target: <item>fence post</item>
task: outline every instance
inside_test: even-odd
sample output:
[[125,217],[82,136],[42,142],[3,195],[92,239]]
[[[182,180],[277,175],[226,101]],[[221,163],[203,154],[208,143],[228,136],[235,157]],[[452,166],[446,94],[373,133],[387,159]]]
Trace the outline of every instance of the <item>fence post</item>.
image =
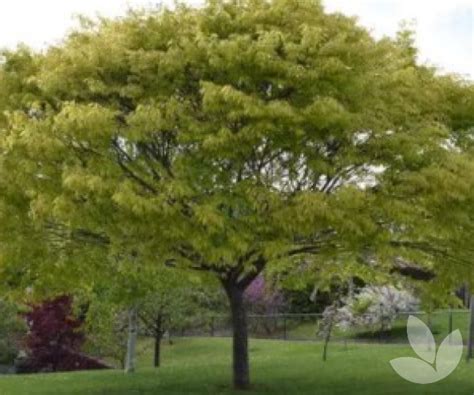
[[467,361],[473,358],[474,335],[474,296],[471,296],[470,303],[470,316],[469,325],[467,355]]
[[283,317],[283,336],[284,340],[287,340],[287,322],[285,314]]

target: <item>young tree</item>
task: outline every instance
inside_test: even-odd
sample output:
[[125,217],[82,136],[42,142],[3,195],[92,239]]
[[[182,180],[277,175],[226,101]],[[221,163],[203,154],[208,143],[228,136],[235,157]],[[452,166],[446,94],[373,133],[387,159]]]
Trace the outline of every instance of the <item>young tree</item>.
[[[91,344],[99,348],[103,346],[119,361],[125,373],[134,373],[136,369],[137,345],[140,329],[140,314],[143,302],[147,298],[158,289],[166,288],[167,284],[163,279],[167,273],[165,268],[160,266],[148,267],[142,264],[135,257],[130,260],[118,259],[118,267],[110,266],[107,277],[99,275],[94,283],[94,287],[89,289],[83,296],[89,303],[89,312],[88,316],[89,330],[98,332]],[[115,336],[111,345],[108,336]],[[104,315],[98,316],[105,311]]]
[[128,326],[127,309],[104,298],[93,300],[89,305],[84,328],[87,340],[85,344],[85,349],[92,355],[96,356],[101,359],[106,359],[112,361],[114,365],[125,371],[125,362],[127,354]]
[[[138,352],[137,339],[139,334],[151,335],[154,340],[154,367],[160,365],[161,343],[165,331],[176,330],[191,326],[209,312],[208,299],[212,301],[216,298],[212,289],[217,285],[210,279],[193,276],[178,269],[158,265],[146,266],[141,265],[136,273],[132,274],[128,270],[133,268],[122,267],[120,271],[110,271],[108,277],[96,281],[96,287],[81,297],[88,302],[87,326],[90,339],[89,343],[92,348],[119,361],[122,368],[128,373],[135,371],[135,360]],[[130,306],[133,306],[134,321],[130,324]]]
[[202,318],[201,315],[206,313],[204,306],[201,305],[199,298],[199,290],[194,284],[176,280],[173,286],[170,282],[167,287],[161,287],[146,297],[140,302],[139,309],[139,317],[143,327],[147,333],[153,337],[154,344],[153,363],[153,367],[159,367],[161,362],[161,345],[163,337],[167,331],[177,330],[190,325]]
[[[52,268],[33,259],[27,265],[10,250],[11,262],[33,275],[32,281],[62,276],[66,279],[83,270],[90,281],[119,261],[131,262],[134,255],[142,266],[167,265],[212,273],[219,279],[228,297],[232,316],[234,386],[242,390],[250,386],[246,313],[243,292],[265,268],[284,271],[296,267],[309,278],[332,276],[335,270],[363,277],[390,277],[394,257],[404,257],[430,267],[446,283],[453,279],[452,266],[465,261],[468,236],[456,241],[451,235],[472,230],[472,211],[463,210],[463,203],[473,200],[472,151],[445,148],[454,130],[468,130],[474,124],[469,112],[456,112],[454,103],[472,103],[472,87],[452,77],[437,77],[434,69],[416,65],[416,53],[408,32],[395,40],[376,40],[353,20],[338,14],[326,14],[319,1],[278,0],[210,1],[203,7],[130,13],[126,18],[86,23],[61,44],[43,54],[7,53],[0,71],[0,104],[3,108],[0,169],[1,186],[18,216],[4,214],[13,232],[2,234],[3,240],[11,240],[13,233],[43,235],[40,254],[47,254],[55,263]],[[449,222],[440,207],[449,202],[458,215]],[[33,217],[35,227],[19,220]],[[7,265],[2,269],[14,276],[13,266]]]

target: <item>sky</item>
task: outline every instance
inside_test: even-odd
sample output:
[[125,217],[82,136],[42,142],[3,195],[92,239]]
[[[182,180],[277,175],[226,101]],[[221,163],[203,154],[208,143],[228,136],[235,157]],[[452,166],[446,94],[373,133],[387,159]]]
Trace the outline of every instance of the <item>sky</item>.
[[[414,20],[417,33],[417,44],[420,49],[420,61],[439,67],[444,72],[455,72],[474,80],[474,0],[323,0],[326,9],[331,12],[339,11],[359,18],[359,23],[368,28],[377,37],[388,35],[393,36],[402,20]],[[4,0],[0,2],[0,47],[14,47],[21,42],[39,49],[59,41],[75,24],[74,15],[81,14],[93,16],[98,14],[111,17],[123,15],[129,7],[154,5],[159,1],[140,0]],[[191,4],[199,4],[202,0],[186,0]],[[172,3],[172,0],[164,0],[163,3]]]

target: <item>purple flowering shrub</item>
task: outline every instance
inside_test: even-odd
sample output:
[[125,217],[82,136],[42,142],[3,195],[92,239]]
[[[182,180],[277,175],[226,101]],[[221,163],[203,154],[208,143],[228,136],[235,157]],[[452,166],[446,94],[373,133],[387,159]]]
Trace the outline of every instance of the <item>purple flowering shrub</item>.
[[260,275],[252,282],[246,290],[244,296],[249,314],[249,328],[251,332],[256,335],[262,334],[267,335],[274,334],[280,330],[283,323],[281,318],[276,315],[282,313],[285,307],[285,300],[282,292],[277,289],[273,285],[266,282],[264,277]]

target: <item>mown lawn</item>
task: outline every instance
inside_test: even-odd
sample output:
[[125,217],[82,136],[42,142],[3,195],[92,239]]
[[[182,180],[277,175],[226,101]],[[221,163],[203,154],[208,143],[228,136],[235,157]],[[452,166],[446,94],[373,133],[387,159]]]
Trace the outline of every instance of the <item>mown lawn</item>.
[[[474,393],[474,363],[462,362],[451,376],[439,383],[428,385],[417,385],[406,382],[395,374],[389,363],[390,359],[402,356],[415,356],[407,346],[381,345],[348,345],[336,344],[330,345],[329,360],[324,363],[321,359],[322,344],[310,342],[294,342],[255,340],[250,343],[253,388],[247,394],[319,394],[342,394],[347,395],[368,394],[372,395],[393,394],[454,394],[470,395]],[[101,371],[0,377],[0,395],[58,394],[108,394],[130,395],[138,394],[235,394],[229,387],[230,379],[230,339],[207,338],[179,339],[173,346],[164,345],[162,366],[158,369],[151,368],[151,353],[147,352],[139,357],[139,370],[134,375],[125,375],[120,371]]]

